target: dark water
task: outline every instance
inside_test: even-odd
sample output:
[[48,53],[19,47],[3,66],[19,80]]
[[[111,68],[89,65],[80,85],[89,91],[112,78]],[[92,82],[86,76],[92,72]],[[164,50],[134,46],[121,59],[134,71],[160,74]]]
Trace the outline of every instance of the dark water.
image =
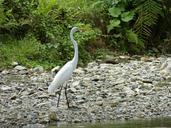
[[93,123],[77,124],[61,124],[59,125],[58,123],[58,126],[56,125],[49,126],[48,128],[171,128],[171,118],[160,118],[156,119],[142,120],[121,121],[118,121],[106,123]]

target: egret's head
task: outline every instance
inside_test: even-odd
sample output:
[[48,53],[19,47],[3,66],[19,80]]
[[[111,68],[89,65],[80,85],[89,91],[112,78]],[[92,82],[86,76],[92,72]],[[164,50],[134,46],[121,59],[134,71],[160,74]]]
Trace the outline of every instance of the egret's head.
[[78,27],[74,27],[71,29],[71,33],[75,33],[76,31],[80,31]]

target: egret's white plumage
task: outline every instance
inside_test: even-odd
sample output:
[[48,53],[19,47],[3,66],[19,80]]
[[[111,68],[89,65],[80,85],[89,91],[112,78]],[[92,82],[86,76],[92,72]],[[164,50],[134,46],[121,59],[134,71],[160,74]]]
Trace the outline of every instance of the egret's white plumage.
[[77,42],[74,40],[73,35],[77,30],[78,32],[78,28],[77,27],[73,27],[71,30],[70,35],[70,37],[74,47],[74,55],[73,59],[65,64],[59,71],[56,75],[49,87],[48,86],[48,91],[49,93],[53,93],[56,89],[60,88],[66,81],[70,79],[71,76],[77,65],[78,61],[78,49]]
[[51,93],[53,93],[56,89],[60,88],[60,86],[64,84],[65,81],[69,80],[69,79],[72,74],[73,69],[72,62],[70,61],[66,63],[56,75],[48,88],[48,92]]

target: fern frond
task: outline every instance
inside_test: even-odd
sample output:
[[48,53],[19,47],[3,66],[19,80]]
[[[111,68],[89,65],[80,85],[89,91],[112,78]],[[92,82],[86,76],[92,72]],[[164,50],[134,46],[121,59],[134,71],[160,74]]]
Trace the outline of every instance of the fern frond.
[[138,17],[134,25],[134,29],[137,34],[143,39],[146,40],[151,36],[153,24],[154,26],[157,22],[159,17],[162,13],[162,8],[161,3],[160,3],[155,0],[145,0],[138,3],[139,4],[135,10],[138,15]]

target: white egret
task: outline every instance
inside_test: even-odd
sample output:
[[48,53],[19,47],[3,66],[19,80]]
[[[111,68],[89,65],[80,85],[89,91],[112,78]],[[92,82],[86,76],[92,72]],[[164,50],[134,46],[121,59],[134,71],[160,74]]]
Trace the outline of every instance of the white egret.
[[53,80],[48,88],[48,92],[51,93],[53,93],[55,90],[60,88],[59,96],[58,98],[57,105],[58,108],[59,104],[59,103],[61,92],[63,85],[65,86],[65,94],[67,102],[68,107],[69,109],[69,104],[67,94],[67,83],[66,83],[70,78],[73,72],[76,68],[78,61],[78,48],[77,43],[74,39],[73,35],[76,31],[80,30],[76,27],[73,27],[71,30],[70,34],[70,38],[73,44],[74,48],[74,55],[73,59],[65,64],[58,72],[55,76]]

